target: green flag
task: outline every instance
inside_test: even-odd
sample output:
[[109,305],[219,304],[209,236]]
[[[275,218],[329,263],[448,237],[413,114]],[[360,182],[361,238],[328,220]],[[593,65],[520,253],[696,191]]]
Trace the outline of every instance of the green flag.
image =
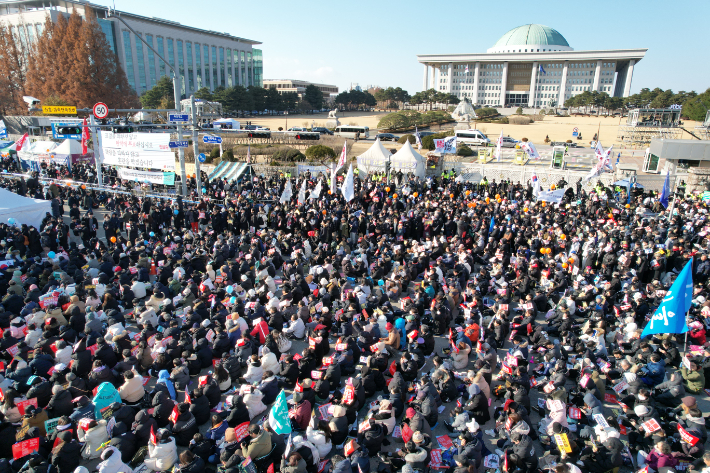
[[288,434],[292,432],[291,425],[288,413],[288,407],[284,390],[282,390],[277,397],[272,407],[269,417],[269,423],[273,430],[278,434]]

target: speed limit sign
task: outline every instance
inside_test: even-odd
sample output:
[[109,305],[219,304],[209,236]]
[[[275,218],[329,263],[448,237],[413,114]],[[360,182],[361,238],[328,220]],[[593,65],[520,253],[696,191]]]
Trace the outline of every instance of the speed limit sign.
[[108,106],[104,103],[98,102],[100,103],[96,103],[93,107],[93,113],[95,117],[99,119],[103,119],[107,117],[109,113],[109,111]]

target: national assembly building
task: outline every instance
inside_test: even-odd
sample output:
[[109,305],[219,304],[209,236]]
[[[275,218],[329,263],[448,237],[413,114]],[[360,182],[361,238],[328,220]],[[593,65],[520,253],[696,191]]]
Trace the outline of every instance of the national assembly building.
[[439,92],[451,93],[474,104],[489,106],[512,106],[533,107],[562,106],[567,99],[585,91],[600,91],[616,97],[630,96],[631,81],[635,65],[644,57],[647,49],[623,49],[575,51],[557,30],[543,25],[527,24],[510,30],[497,41],[486,53],[474,54],[453,54],[417,55],[418,61],[424,65],[423,91],[432,88]]

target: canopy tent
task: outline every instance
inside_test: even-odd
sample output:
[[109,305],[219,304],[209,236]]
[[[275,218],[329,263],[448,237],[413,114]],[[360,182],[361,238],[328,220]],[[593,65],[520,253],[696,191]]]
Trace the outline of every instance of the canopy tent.
[[391,167],[392,171],[400,171],[405,174],[407,173],[411,173],[423,180],[426,176],[426,158],[413,149],[410,142],[407,140],[400,150],[393,155],[391,159]]
[[27,198],[4,189],[0,188],[0,222],[7,223],[10,218],[14,218],[14,222],[18,225],[25,224],[33,226],[40,230],[42,221],[48,211],[51,213],[51,202],[46,200]]
[[213,128],[229,129],[238,130],[240,129],[240,122],[236,120],[232,119],[222,118],[224,119],[213,120]]
[[80,141],[71,139],[66,139],[50,153],[52,156],[52,161],[59,164],[73,164],[93,162],[94,155],[92,150],[88,150],[86,155],[82,154],[82,147]]
[[[629,186],[629,179],[623,179],[613,183],[614,186],[624,187],[628,188]],[[636,181],[633,185],[633,187],[642,189],[645,187]]]
[[379,138],[377,138],[371,147],[363,154],[357,157],[357,164],[358,170],[363,172],[366,174],[372,172],[384,172],[385,168],[385,164],[393,155],[384,147]]
[[51,141],[35,141],[30,143],[26,143],[18,153],[23,168],[27,169],[31,167],[33,163],[46,162],[51,162],[51,152],[59,145],[55,142]]

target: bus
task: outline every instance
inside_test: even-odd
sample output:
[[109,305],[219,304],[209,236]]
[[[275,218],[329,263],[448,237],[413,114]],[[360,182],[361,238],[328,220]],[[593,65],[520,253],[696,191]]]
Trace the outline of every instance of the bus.
[[335,130],[335,136],[354,139],[359,132],[359,139],[369,139],[369,127],[363,126],[350,126],[340,125]]

